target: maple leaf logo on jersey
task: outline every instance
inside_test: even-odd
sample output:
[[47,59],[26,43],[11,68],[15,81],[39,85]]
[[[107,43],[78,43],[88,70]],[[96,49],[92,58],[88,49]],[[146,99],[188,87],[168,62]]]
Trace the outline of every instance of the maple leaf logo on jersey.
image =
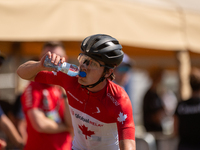
[[94,132],[95,131],[90,131],[87,129],[89,128],[84,125],[80,126],[79,124],[79,127],[84,135],[85,135],[86,140],[88,135],[90,138],[92,134],[93,136]]
[[126,119],[127,118],[127,114],[124,114],[120,112],[119,115],[120,116],[116,119],[120,122],[122,122],[122,125],[123,123]]

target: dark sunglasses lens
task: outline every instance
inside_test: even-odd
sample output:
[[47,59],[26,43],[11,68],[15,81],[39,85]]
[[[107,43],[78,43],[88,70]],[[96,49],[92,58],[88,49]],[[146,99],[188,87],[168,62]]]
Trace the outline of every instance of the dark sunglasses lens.
[[88,66],[90,62],[90,61],[86,59],[83,63],[84,64],[86,64]]

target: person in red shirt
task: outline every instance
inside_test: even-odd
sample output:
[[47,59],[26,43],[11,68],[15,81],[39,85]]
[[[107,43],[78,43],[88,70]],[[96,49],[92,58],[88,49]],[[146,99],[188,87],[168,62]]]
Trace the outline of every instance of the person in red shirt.
[[118,85],[112,82],[114,78],[113,69],[120,64],[123,58],[124,54],[122,50],[122,47],[116,39],[108,35],[102,34],[95,34],[97,35],[92,35],[84,39],[81,45],[82,52],[78,57],[80,70],[86,73],[86,77],[72,77],[62,72],[57,72],[57,75],[50,72],[55,69],[44,67],[43,64],[46,56],[50,57],[52,64],[53,62],[56,66],[60,60],[61,63],[65,62],[65,58],[50,52],[49,52],[39,61],[30,61],[23,64],[18,68],[17,72],[20,77],[24,79],[44,83],[59,85],[63,87],[67,93],[69,104],[70,112],[74,130],[74,136],[72,148],[74,150],[87,150],[91,149],[98,150],[135,150],[135,127],[133,119],[131,102],[126,92]]
[[[71,148],[72,136],[71,138],[70,132],[74,132],[71,125],[70,115],[66,116],[65,114],[69,113],[68,105],[65,106],[66,101],[63,96],[63,90],[58,86],[46,84],[35,82],[30,82],[30,83],[25,90],[21,97],[22,106],[26,118],[27,124],[27,132],[28,136],[26,144],[24,150],[70,150]],[[44,46],[42,50],[41,57],[49,51],[53,53],[57,54],[66,58],[65,50],[61,42],[47,42]]]

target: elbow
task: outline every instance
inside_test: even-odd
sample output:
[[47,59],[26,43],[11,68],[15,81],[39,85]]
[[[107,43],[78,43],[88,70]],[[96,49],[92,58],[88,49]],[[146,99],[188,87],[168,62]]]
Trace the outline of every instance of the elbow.
[[38,132],[41,133],[45,133],[42,128],[38,127],[35,127],[37,128],[33,128]]
[[42,133],[44,132],[44,128],[39,124],[34,124],[33,127],[37,132]]
[[40,133],[43,133],[45,128],[45,127],[42,123],[37,121],[33,119],[31,122],[31,124],[34,130],[35,130]]
[[[35,76],[31,76],[30,78],[29,72],[24,69],[23,70],[23,66],[21,69],[21,66],[19,66],[16,72],[20,78],[21,78],[25,80],[34,81]],[[25,71],[26,71],[26,72],[25,73]]]
[[40,128],[36,128],[35,130],[40,133],[44,133],[42,129]]
[[17,72],[18,76],[22,78],[24,77],[21,76],[21,72],[20,67],[19,67],[16,72]]
[[19,66],[16,72],[20,78],[25,79],[23,75],[23,70],[22,72],[21,66]]

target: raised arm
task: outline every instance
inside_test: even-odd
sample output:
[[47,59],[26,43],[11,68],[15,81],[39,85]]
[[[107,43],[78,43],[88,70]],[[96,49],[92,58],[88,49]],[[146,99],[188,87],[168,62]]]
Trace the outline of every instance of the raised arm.
[[55,69],[44,67],[43,64],[46,56],[47,54],[49,58],[51,58],[52,64],[53,62],[56,66],[61,59],[61,63],[65,62],[65,58],[55,54],[56,53],[51,53],[50,51],[48,52],[42,57],[40,61],[30,61],[26,62],[18,67],[17,72],[18,75],[23,79],[27,80],[34,81],[35,77],[36,76],[38,72],[45,70],[49,71],[53,71]]
[[42,71],[42,67],[40,65],[40,61],[36,62],[38,61],[29,61],[19,66],[19,68],[17,70],[17,74],[23,79],[27,80],[34,81],[34,79],[38,72]]

